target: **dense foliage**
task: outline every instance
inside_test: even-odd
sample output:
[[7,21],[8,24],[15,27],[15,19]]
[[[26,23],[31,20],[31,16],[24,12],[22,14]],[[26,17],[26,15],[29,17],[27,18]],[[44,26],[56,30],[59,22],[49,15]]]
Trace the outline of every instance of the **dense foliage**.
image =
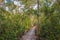
[[43,7],[43,10],[41,11],[43,11],[40,18],[40,27],[39,40],[60,40],[60,12],[59,8],[60,10],[59,4],[55,3],[57,4],[54,4],[51,8],[49,7],[45,7],[47,6]]
[[[17,40],[22,37],[23,34],[24,36],[25,32],[26,32],[30,29],[31,25],[32,24],[37,25],[36,31],[36,36],[38,37],[37,40],[60,40],[60,1],[58,0],[54,1],[56,0],[39,0],[39,8],[38,10],[37,4],[38,2],[34,0],[15,0],[15,2],[20,2],[20,6],[13,3],[14,0],[12,1],[13,0],[9,1],[6,1],[8,2],[4,4],[2,9],[1,7],[0,10],[0,40]],[[7,6],[9,10],[6,11],[5,9]],[[22,9],[20,11],[18,10],[20,8]],[[35,5],[36,7],[37,8],[34,7]],[[20,7],[22,6],[23,8]],[[33,19],[32,21],[30,20]],[[39,19],[39,23],[38,22]],[[39,27],[38,25],[39,24]]]
[[26,16],[28,15],[24,15],[24,16],[20,14],[13,14],[8,12],[1,8],[0,9],[0,40],[17,40],[18,34],[21,38],[22,36],[24,33],[24,32],[28,30],[30,25],[30,21],[29,17]]

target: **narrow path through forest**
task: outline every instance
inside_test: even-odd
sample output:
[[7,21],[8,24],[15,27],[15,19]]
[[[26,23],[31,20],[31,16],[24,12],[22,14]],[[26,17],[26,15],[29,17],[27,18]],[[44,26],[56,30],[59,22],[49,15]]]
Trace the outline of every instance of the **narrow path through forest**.
[[23,35],[21,40],[36,40],[35,33],[36,26],[33,26],[24,36]]

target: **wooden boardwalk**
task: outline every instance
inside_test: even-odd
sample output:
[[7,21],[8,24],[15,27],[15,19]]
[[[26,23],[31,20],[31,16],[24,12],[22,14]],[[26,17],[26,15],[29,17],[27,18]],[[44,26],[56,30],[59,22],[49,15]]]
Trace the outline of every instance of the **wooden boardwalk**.
[[35,34],[35,30],[36,26],[32,27],[24,36],[23,35],[21,40],[36,40]]

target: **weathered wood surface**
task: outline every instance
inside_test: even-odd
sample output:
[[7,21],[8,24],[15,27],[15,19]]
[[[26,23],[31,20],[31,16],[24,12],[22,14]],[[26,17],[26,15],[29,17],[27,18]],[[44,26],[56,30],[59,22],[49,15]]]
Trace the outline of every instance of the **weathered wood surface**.
[[21,40],[36,40],[35,35],[35,30],[36,26],[33,27],[23,36]]

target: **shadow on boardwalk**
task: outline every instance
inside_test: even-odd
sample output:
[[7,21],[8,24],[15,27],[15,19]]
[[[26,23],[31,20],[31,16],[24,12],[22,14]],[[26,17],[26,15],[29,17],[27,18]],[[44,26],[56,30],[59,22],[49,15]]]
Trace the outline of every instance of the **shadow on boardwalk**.
[[35,30],[36,26],[32,27],[24,36],[23,35],[21,40],[36,40],[35,34]]

